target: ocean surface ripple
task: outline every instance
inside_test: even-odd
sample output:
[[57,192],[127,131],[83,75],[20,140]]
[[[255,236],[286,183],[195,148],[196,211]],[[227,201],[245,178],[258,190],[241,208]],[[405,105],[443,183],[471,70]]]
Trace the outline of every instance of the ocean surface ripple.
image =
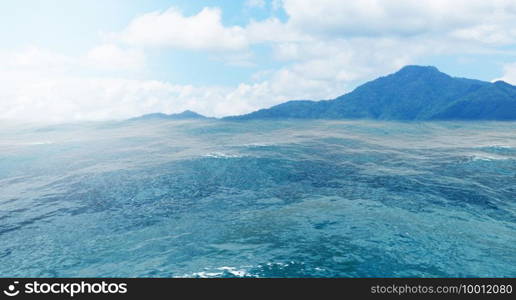
[[463,122],[407,123],[360,121],[264,121],[232,122],[210,121],[164,121],[92,123],[45,126],[3,124],[0,135],[0,277],[446,277],[516,277],[516,122]]

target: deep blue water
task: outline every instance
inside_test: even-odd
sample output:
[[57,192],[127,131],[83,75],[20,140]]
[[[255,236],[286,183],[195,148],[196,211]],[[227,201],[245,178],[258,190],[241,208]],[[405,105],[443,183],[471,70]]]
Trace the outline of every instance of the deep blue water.
[[256,121],[248,122],[196,121],[157,121],[124,123],[92,123],[52,126],[16,126],[2,123],[0,131],[0,276],[97,277],[164,277],[245,276],[268,277],[305,277],[496,276],[516,276],[516,123],[392,123],[357,121]]

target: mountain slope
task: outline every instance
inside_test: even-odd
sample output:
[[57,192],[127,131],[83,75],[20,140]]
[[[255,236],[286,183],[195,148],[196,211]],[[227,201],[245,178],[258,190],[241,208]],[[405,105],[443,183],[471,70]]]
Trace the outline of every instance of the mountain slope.
[[493,84],[484,86],[474,93],[469,94],[462,98],[454,102],[437,114],[433,116],[433,119],[456,119],[473,120],[477,119],[494,120],[516,120],[516,87],[502,81],[498,81]]
[[388,120],[516,120],[516,87],[501,81],[493,83],[470,79],[453,77],[441,72],[436,67],[412,66],[407,66],[393,74],[376,79],[358,87],[352,92],[332,100],[318,101],[291,101],[245,115],[225,118],[231,120],[268,119],[281,118],[312,118],[335,119],[353,119],[362,118]]

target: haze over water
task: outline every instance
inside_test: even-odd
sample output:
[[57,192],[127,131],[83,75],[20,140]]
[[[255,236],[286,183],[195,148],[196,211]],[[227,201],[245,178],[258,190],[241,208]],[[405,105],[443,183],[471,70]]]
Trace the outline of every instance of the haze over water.
[[19,126],[3,124],[0,133],[0,273],[3,277],[142,277],[226,277],[241,276],[264,277],[418,277],[422,276],[461,277],[516,276],[516,122],[456,122],[410,123],[359,121],[265,121],[229,122],[211,121],[163,121],[91,123],[49,126]]

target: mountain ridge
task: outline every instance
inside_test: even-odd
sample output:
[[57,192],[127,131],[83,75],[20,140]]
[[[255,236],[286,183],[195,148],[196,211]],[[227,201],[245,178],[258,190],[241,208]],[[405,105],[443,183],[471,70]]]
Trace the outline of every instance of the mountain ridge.
[[[260,119],[360,119],[389,120],[397,121],[426,120],[516,120],[516,87],[502,80],[491,82],[459,77],[453,77],[432,66],[407,65],[394,73],[379,77],[356,87],[353,91],[330,100],[291,100],[271,107],[258,110],[247,114],[223,117],[222,120],[237,121]],[[185,109],[182,113],[174,114],[155,113],[143,115],[129,120],[188,120],[213,119]]]
[[161,112],[155,113],[147,114],[137,117],[129,119],[129,120],[133,121],[138,120],[191,120],[196,119],[194,120],[207,119],[212,119],[210,118],[202,115],[190,110],[186,110],[180,113],[171,114],[159,113]]
[[288,101],[272,107],[242,115],[225,117],[224,120],[279,119],[286,118],[315,119],[366,119],[389,120],[516,120],[516,87],[503,81],[490,82],[472,79],[451,76],[440,71],[435,66],[425,66],[409,65],[392,74],[387,75],[368,82],[356,88],[351,92],[330,100],[313,101],[309,100],[300,100]]

